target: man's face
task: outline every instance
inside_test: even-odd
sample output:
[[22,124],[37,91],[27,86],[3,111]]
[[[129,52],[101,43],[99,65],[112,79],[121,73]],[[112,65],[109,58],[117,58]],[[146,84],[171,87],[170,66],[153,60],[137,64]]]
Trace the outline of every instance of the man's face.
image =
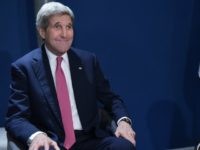
[[47,47],[50,51],[59,56],[60,55],[64,54],[66,52],[70,49],[73,39],[74,32],[73,31],[73,25],[70,16],[66,15],[56,15],[51,17],[50,16],[48,28],[44,29],[39,29],[39,32],[41,36],[44,40]]

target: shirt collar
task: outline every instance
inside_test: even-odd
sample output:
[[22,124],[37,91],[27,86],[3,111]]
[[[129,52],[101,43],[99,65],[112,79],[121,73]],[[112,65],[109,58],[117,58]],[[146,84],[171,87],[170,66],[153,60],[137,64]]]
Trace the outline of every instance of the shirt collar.
[[[53,61],[55,61],[58,56],[51,52],[46,46],[45,44],[45,48],[47,56],[50,62]],[[63,62],[64,60],[68,65],[68,57],[67,53],[64,53],[61,57],[63,58]]]

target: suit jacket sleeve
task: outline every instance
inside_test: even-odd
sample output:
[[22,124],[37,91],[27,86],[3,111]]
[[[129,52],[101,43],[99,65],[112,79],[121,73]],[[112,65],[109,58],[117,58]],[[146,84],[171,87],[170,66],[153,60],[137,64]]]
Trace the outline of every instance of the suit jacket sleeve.
[[28,96],[28,85],[29,87],[27,80],[28,80],[21,68],[14,64],[12,64],[11,69],[11,82],[10,89],[11,87],[11,92],[9,100],[9,103],[6,121],[6,128],[9,133],[12,133],[11,137],[12,135],[13,137],[18,139],[25,144],[30,136],[32,134],[37,131],[39,131],[30,121],[31,113],[29,105]]

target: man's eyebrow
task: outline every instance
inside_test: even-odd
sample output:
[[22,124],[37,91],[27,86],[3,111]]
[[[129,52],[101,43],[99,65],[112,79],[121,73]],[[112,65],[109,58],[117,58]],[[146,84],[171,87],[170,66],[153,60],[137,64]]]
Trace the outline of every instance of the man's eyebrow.
[[58,21],[53,24],[60,24],[60,22]]

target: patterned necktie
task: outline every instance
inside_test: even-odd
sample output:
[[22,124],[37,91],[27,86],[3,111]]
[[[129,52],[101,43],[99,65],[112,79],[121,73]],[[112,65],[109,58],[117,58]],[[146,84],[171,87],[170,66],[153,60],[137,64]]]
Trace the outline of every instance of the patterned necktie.
[[65,78],[64,73],[61,67],[61,63],[63,58],[62,57],[58,57],[57,58],[56,76],[56,88],[57,96],[61,113],[62,120],[64,128],[65,134],[65,136],[64,147],[68,149],[75,143],[75,136],[73,126],[72,116],[70,102],[69,98],[69,94],[67,86],[67,83]]

